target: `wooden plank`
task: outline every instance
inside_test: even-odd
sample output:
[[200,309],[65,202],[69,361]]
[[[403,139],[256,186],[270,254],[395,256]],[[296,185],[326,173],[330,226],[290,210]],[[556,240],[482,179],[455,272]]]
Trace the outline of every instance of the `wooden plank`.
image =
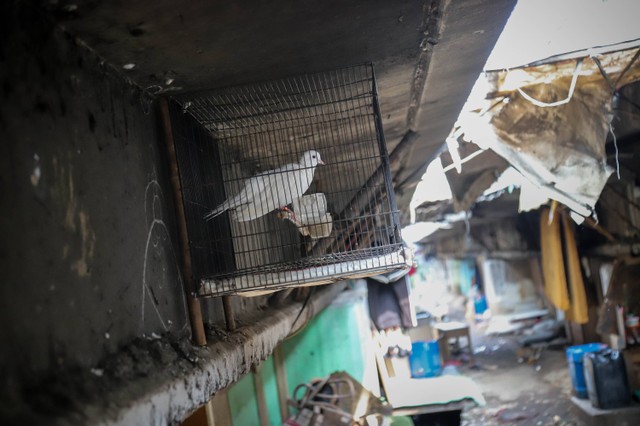
[[159,103],[160,111],[164,129],[169,167],[169,172],[174,198],[174,204],[176,215],[181,252],[181,272],[183,279],[183,288],[187,302],[192,333],[192,338],[195,344],[201,346],[206,346],[206,338],[202,316],[200,301],[192,293],[196,288],[193,278],[193,270],[191,260],[191,255],[183,198],[178,169],[175,145],[169,112],[168,102],[166,98],[160,98]]
[[254,364],[252,368],[252,373],[254,384],[260,422],[260,426],[269,426],[269,417],[264,389],[264,381],[262,375],[262,370],[261,366]]
[[390,384],[391,378],[391,374],[389,370],[390,364],[386,364],[388,359],[384,357],[385,350],[382,347],[380,334],[376,328],[372,324],[371,328],[372,336],[374,347],[375,352],[376,362],[381,383],[384,390],[387,395],[391,388]]
[[209,426],[215,426],[215,417],[214,412],[215,412],[213,404],[213,398],[212,398],[205,404],[204,408],[206,416],[207,424]]
[[227,397],[227,390],[223,389],[216,393],[215,395],[205,406],[206,413],[209,426],[232,426],[231,414]]
[[287,402],[289,394],[285,364],[284,355],[281,346],[277,346],[273,352],[276,380],[281,418],[283,422],[289,418],[289,407]]

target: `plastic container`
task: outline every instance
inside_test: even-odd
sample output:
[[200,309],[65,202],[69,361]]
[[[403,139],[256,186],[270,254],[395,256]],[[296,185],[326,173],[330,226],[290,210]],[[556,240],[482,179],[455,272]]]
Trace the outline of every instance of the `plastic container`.
[[607,345],[602,343],[591,343],[583,345],[573,346],[566,349],[566,354],[569,365],[569,369],[574,392],[577,397],[584,399],[588,398],[588,394],[585,381],[583,367],[583,358],[585,354],[599,351],[607,348]]
[[483,294],[478,294],[474,299],[474,309],[476,314],[478,315],[482,315],[487,309],[488,308],[486,298]]
[[602,409],[610,409],[628,406],[631,402],[631,393],[629,388],[625,363],[622,354],[618,351],[607,349],[604,350],[585,354],[583,361],[584,374],[588,395],[592,405],[597,408]]
[[414,342],[412,345],[412,352],[409,358],[411,373],[411,378],[420,378],[433,377],[439,375],[441,371],[440,354],[437,340],[433,340],[429,341],[424,341]]

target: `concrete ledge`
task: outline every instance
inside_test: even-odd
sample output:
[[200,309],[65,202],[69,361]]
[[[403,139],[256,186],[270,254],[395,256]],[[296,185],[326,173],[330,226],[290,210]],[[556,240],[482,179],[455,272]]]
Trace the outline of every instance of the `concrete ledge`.
[[[283,308],[265,311],[262,319],[250,325],[239,327],[235,333],[218,332],[214,333],[220,339],[203,348],[192,348],[193,368],[181,374],[176,374],[175,370],[168,367],[166,371],[156,371],[146,377],[139,378],[103,395],[101,402],[82,407],[82,412],[60,420],[58,424],[75,424],[79,422],[86,424],[115,425],[157,425],[178,424],[196,409],[207,401],[218,391],[232,384],[249,371],[253,364],[258,364],[269,356],[278,344],[290,334],[292,326],[302,307],[302,303],[293,303]],[[329,305],[345,287],[345,282],[323,287],[310,298],[307,308],[315,315]],[[299,319],[295,328],[302,326],[304,322]]]
[[631,406],[621,408],[604,410],[593,407],[589,399],[582,399],[572,396],[571,400],[573,404],[574,411],[577,415],[586,425],[595,426],[608,426],[612,425],[623,426],[631,426],[640,425],[640,404],[633,403]]

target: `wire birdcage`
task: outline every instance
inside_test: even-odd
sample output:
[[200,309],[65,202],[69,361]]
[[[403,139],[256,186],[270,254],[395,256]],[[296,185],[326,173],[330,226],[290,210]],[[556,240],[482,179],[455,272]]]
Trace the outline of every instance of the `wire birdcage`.
[[395,202],[372,65],[363,65],[322,73],[311,74],[251,85],[180,95],[171,99],[170,112],[188,233],[193,272],[199,297],[274,290],[290,286],[327,283],[405,268],[411,264],[410,253],[401,240],[399,218]]

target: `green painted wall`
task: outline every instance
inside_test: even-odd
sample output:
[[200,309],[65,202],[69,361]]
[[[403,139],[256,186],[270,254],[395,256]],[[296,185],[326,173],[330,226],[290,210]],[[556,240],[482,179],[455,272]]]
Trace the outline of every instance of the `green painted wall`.
[[447,261],[450,284],[455,288],[459,290],[460,294],[467,296],[475,278],[476,274],[475,259],[452,259]]
[[227,395],[233,426],[239,426],[260,425],[257,402],[255,396],[255,389],[252,373],[246,375],[232,386],[229,390]]
[[263,378],[265,398],[269,416],[269,422],[270,426],[278,426],[282,425],[282,421],[280,413],[275,372],[274,361],[273,356],[271,356],[262,364],[261,373]]
[[362,382],[364,373],[364,359],[366,355],[364,342],[369,339],[369,320],[361,300],[348,300],[341,303],[333,303],[309,323],[303,332],[284,342],[283,347],[289,389],[291,393],[299,383],[307,383],[314,378],[322,378],[336,371],[345,371]]
[[[255,391],[254,373],[249,373],[231,387],[228,392],[228,401],[233,424],[234,426],[259,425],[259,414]],[[272,426],[278,426],[282,425],[282,419],[280,414],[273,355],[262,362],[259,374],[262,374],[266,403],[269,416],[269,424]]]
[[[290,394],[300,383],[308,383],[311,379],[324,377],[336,371],[345,371],[358,380],[364,382],[366,362],[370,360],[375,367],[371,345],[371,338],[369,328],[369,319],[366,306],[366,293],[361,290],[342,293],[331,305],[311,320],[301,332],[281,344],[287,376],[287,380]],[[237,426],[260,425],[254,385],[253,373],[249,373],[228,389],[228,399],[233,425]],[[261,364],[260,373],[262,377],[270,425],[277,426],[282,424],[279,407],[274,361],[272,355]],[[300,321],[304,319],[306,313],[302,313]]]
[[471,259],[464,259],[459,262],[460,290],[463,295],[468,295],[471,288],[476,279],[476,267],[475,260]]

